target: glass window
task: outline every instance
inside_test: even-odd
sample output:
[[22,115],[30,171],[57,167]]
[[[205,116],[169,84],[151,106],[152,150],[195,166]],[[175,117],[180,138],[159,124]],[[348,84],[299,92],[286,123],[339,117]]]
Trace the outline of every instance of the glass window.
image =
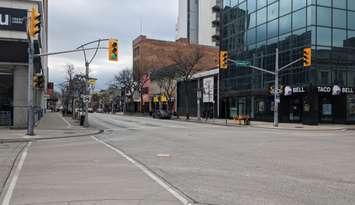
[[343,47],[344,45],[344,40],[346,40],[346,30],[337,29],[333,29],[333,46],[338,47]]
[[318,25],[329,26],[331,26],[331,9],[329,8],[321,7],[317,7],[317,21]]
[[327,6],[331,7],[332,5],[332,0],[318,0],[317,3],[319,5]]
[[312,45],[316,45],[316,27],[314,26],[309,26],[311,27],[307,27],[307,31],[311,32],[311,43]]
[[355,38],[355,31],[348,31],[348,38]]
[[279,30],[280,34],[282,34],[287,33],[291,31],[291,15],[288,15],[280,18],[279,26]]
[[249,21],[248,28],[251,28],[256,26],[256,13],[255,12],[251,14],[249,14]]
[[257,3],[257,7],[258,9],[263,7],[266,6],[266,0],[258,0]]
[[260,42],[258,41],[262,41],[266,40],[266,24],[264,24],[257,27],[257,41]]
[[268,6],[268,19],[269,21],[274,19],[278,17],[278,4],[277,2],[273,4]]
[[317,24],[316,23],[315,20],[316,22],[316,9],[315,11],[316,7],[314,6],[310,6],[308,7],[307,8],[307,24],[308,26],[313,25]]
[[304,7],[306,6],[306,0],[293,0],[293,9],[294,11]]
[[355,1],[353,0],[349,0],[348,3],[348,9],[351,10],[355,10]]
[[251,29],[247,31],[247,42],[248,44],[252,44],[256,42],[256,29],[254,28],[255,29]]
[[[334,0],[333,3],[333,7],[339,8],[346,9],[346,6],[347,0]],[[352,1],[354,0],[349,0]]]
[[355,17],[355,12],[350,12],[349,10],[348,15],[348,20],[349,18],[348,24],[348,28],[351,29],[355,30],[355,19],[354,21]]
[[[337,9],[334,9],[333,12],[333,27],[342,28],[346,28],[346,11]],[[352,22],[354,21],[353,19]]]
[[294,30],[305,27],[306,25],[306,9],[303,9],[298,11],[294,13],[293,14],[293,26],[292,24],[293,30]]
[[248,11],[251,12],[255,11],[256,9],[256,0],[248,0],[247,4],[248,2]]
[[329,28],[317,27],[317,45],[330,46],[331,46],[331,40],[332,42],[331,35],[332,37],[331,33],[331,29]]
[[326,85],[330,84],[331,80],[331,75],[330,71],[320,71],[320,82],[322,85]]
[[231,0],[231,7],[233,7],[237,5],[238,4],[238,0]]
[[246,8],[246,2],[243,2],[243,3],[239,5],[239,8],[244,11],[248,10]]
[[264,8],[258,11],[257,12],[257,25],[258,25],[262,24],[266,22],[266,8]]
[[291,0],[280,0],[280,16],[284,15],[291,12]]
[[230,0],[224,0],[223,3],[224,9],[226,7],[230,7]]
[[267,28],[268,26],[267,30],[268,28],[268,38],[272,38],[278,36],[278,21],[276,18],[276,20],[269,22]]

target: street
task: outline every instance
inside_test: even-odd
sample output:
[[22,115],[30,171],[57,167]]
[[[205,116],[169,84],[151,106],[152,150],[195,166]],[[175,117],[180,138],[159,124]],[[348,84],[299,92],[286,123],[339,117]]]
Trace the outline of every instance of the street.
[[85,137],[35,141],[25,147],[26,156],[20,156],[24,163],[17,168],[11,179],[13,186],[6,191],[2,205],[48,204],[75,204],[142,204],[146,205],[201,204],[231,205],[236,204],[288,204],[292,205],[301,204],[355,204],[355,148],[354,133],[350,131],[295,131],[266,129],[246,127],[227,127],[216,125],[118,115],[98,114],[90,114],[90,125],[106,131],[102,134]]

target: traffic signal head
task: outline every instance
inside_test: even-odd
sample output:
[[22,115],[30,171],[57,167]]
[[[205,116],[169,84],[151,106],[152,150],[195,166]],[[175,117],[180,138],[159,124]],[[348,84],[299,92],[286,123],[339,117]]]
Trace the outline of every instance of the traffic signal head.
[[31,11],[30,21],[28,26],[29,26],[28,32],[29,32],[30,37],[34,38],[40,31],[41,25],[41,15],[35,7],[33,7]]
[[118,40],[116,39],[110,39],[109,42],[108,49],[108,53],[109,61],[116,61],[117,63],[118,59]]
[[303,59],[304,67],[308,67],[311,66],[312,62],[312,52],[311,48],[304,48],[303,53]]
[[227,51],[220,51],[219,56],[219,65],[220,69],[228,69],[228,58],[229,56]]
[[38,87],[39,80],[37,75],[34,75],[33,78],[32,83],[33,87]]

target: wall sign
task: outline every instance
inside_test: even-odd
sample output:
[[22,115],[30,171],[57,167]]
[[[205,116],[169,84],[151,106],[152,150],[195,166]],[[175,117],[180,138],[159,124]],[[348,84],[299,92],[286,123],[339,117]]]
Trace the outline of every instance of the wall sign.
[[317,88],[319,93],[332,93],[332,95],[336,96],[342,94],[342,93],[345,94],[354,94],[354,89],[349,87],[343,87],[341,88],[340,86],[336,85],[332,86],[334,87],[324,86],[318,86]]
[[319,93],[330,93],[332,90],[332,88],[327,86],[318,86],[318,88],[317,88]]
[[305,93],[306,92],[304,87],[300,86],[301,87],[293,87],[293,88],[290,86],[286,86],[284,91],[284,95],[287,96],[291,96],[293,94]]
[[26,32],[26,28],[27,10],[21,9],[5,8],[1,8],[0,6],[0,30],[4,30],[21,31]]

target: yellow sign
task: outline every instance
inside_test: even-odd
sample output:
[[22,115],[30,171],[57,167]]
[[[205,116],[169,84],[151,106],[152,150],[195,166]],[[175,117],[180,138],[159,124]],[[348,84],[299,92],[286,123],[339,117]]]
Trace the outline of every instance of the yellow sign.
[[88,82],[89,84],[95,86],[96,84],[96,80],[94,79],[90,79]]
[[162,97],[161,95],[161,102],[167,102],[167,98],[164,94]]
[[156,103],[159,102],[158,96],[154,96],[153,101],[154,102]]

